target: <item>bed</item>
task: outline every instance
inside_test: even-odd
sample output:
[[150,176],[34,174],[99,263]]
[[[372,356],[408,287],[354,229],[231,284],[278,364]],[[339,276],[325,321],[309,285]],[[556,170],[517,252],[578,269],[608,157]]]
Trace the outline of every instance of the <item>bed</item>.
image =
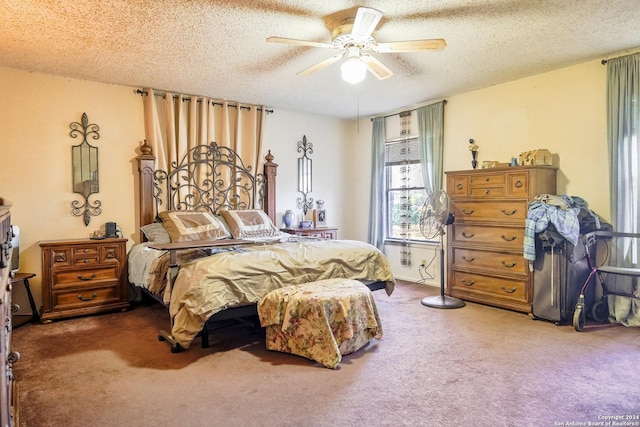
[[378,249],[364,242],[349,240],[328,240],[295,236],[280,231],[275,225],[275,204],[277,167],[270,152],[265,157],[264,166],[260,173],[245,165],[234,150],[212,143],[191,148],[180,161],[172,163],[170,172],[154,169],[154,157],[150,147],[143,145],[138,159],[139,181],[139,221],[141,232],[140,243],[134,244],[128,253],[128,277],[131,284],[167,307],[171,320],[169,331],[160,331],[159,338],[170,343],[172,352],[188,349],[196,338],[200,336],[203,347],[209,347],[209,333],[221,325],[256,317],[258,302],[270,292],[286,286],[306,284],[324,279],[341,278],[359,280],[375,291],[383,289],[391,296],[395,282],[388,260]]

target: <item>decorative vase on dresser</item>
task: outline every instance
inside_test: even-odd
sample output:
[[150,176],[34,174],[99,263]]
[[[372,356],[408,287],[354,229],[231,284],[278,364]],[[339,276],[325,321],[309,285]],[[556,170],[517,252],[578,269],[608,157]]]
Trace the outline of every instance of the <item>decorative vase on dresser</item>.
[[126,246],[127,239],[117,238],[107,238],[101,240],[83,239],[48,241],[40,242],[42,257],[42,287],[43,309],[41,317],[42,321],[48,321],[75,316],[79,316],[120,309],[125,309],[129,307],[127,288],[127,281],[125,276]]
[[529,203],[538,194],[556,194],[556,166],[522,166],[514,167],[446,172],[447,188],[456,220],[447,231],[448,295],[462,299],[523,312],[530,313],[533,294],[533,273],[529,271],[528,264],[523,255],[523,238]]
[[286,210],[285,214],[283,216],[283,223],[285,228],[287,229],[291,229],[293,225],[295,218],[295,213],[291,210]]

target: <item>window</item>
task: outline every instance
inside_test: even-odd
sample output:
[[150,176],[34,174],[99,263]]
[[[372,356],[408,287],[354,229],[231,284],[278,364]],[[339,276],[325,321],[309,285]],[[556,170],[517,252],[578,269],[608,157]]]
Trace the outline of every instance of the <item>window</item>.
[[387,141],[385,147],[385,167],[388,220],[386,233],[387,239],[404,241],[411,240],[426,240],[420,232],[419,221],[421,209],[426,197],[426,193],[420,159],[419,143],[417,137],[411,137],[400,140]]

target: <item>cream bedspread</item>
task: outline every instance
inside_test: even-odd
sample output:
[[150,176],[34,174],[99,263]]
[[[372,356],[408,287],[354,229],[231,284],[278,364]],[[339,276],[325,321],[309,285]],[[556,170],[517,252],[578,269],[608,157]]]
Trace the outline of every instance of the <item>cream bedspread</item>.
[[172,337],[184,348],[188,348],[205,323],[212,315],[229,307],[256,303],[273,290],[292,285],[299,285],[326,279],[337,278],[386,282],[386,293],[391,295],[395,283],[388,259],[376,248],[364,242],[347,240],[312,240],[267,244],[248,245],[231,252],[219,253],[187,263],[181,267],[171,292],[170,314],[173,320]]

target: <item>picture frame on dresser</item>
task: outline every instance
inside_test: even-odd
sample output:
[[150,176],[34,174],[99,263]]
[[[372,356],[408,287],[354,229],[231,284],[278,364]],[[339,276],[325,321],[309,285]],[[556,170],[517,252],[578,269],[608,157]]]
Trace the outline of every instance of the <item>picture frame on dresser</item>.
[[326,210],[324,209],[314,209],[313,212],[313,217],[314,227],[317,228],[321,227],[325,227],[327,226],[326,215]]

